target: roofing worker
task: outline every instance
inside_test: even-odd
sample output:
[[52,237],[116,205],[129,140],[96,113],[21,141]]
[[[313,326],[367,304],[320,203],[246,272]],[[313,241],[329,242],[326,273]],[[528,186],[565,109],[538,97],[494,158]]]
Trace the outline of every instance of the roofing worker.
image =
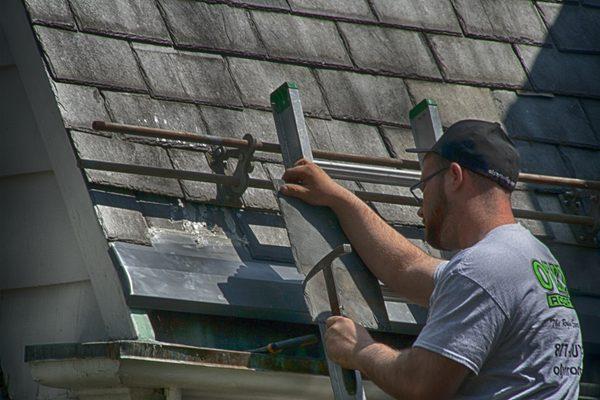
[[425,154],[421,180],[410,189],[421,203],[418,214],[423,220],[427,242],[438,249],[459,250],[448,262],[431,257],[411,243],[383,220],[367,205],[331,179],[316,165],[303,160],[284,174],[283,194],[296,197],[314,205],[328,206],[336,213],[345,233],[364,262],[379,279],[399,294],[416,303],[429,308],[427,322],[411,348],[398,350],[374,341],[364,328],[344,317],[332,317],[327,320],[326,346],[329,356],[344,367],[361,371],[388,393],[401,399],[573,399],[577,397],[583,357],[579,323],[568,293],[565,276],[551,252],[528,231],[516,222],[512,213],[510,197],[519,174],[519,155],[513,144],[499,124],[466,119],[451,126],[431,149],[412,149]]

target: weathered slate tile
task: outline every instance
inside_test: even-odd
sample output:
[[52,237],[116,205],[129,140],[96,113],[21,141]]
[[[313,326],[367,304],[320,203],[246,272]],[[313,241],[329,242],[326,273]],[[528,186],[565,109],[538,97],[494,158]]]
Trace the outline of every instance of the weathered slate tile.
[[92,35],[36,26],[35,31],[42,45],[53,75],[56,79],[70,81],[92,83],[100,86],[127,89],[135,91],[147,91],[146,87],[129,44],[125,41]]
[[145,193],[137,192],[136,197],[137,203],[149,229],[149,236],[151,236],[153,230],[160,229],[165,229],[179,231],[183,231],[186,209],[194,207],[189,203],[185,202],[180,199],[170,198]]
[[[166,168],[173,168],[164,148],[102,137],[96,135],[72,131],[71,136],[79,159],[87,159],[120,163]],[[92,170],[86,170],[86,174],[90,182],[100,184],[113,186],[176,197],[182,197],[181,189],[177,180],[129,174]]]
[[561,145],[560,150],[566,156],[574,171],[576,178],[597,180],[600,176],[600,151],[596,150],[589,150]]
[[[242,196],[242,199],[245,207],[267,210],[279,210],[278,205],[273,190],[268,190],[248,187]],[[251,178],[266,180],[270,179],[267,172],[261,163],[255,162],[253,171],[250,175]]]
[[175,102],[156,100],[146,95],[104,91],[103,93],[108,108],[113,118],[114,122],[126,124],[136,125],[206,134],[207,130],[201,116],[199,108],[195,105]]
[[265,50],[252,27],[248,10],[233,7],[223,4],[211,4],[189,0],[159,0],[165,14],[167,23],[174,37],[175,42],[179,46],[188,48],[230,51],[241,53],[265,54]]
[[155,2],[144,0],[123,0],[116,2],[112,0],[71,0],[71,5],[82,30],[87,31],[113,35],[120,35],[132,38],[146,39],[164,43],[170,43],[169,34]]
[[581,0],[581,3],[584,5],[591,7],[600,8],[600,0]]
[[75,27],[75,22],[67,1],[68,0],[24,0],[25,5],[29,13],[32,22],[37,23],[51,24],[53,25],[69,27]]
[[0,67],[14,64],[14,61],[7,42],[6,39],[4,32],[0,28]]
[[146,244],[150,244],[147,234],[148,227],[137,203],[135,196],[121,193],[108,192],[97,190],[91,190],[90,194],[95,205],[96,214],[104,232],[105,236],[108,240],[115,240]]
[[401,30],[394,28],[385,28],[373,26],[344,23],[340,23],[339,27],[348,45],[354,61],[358,67],[375,72],[389,72],[399,74],[403,76],[416,76],[441,79],[440,73],[422,35],[417,32]]
[[[423,226],[421,218],[417,215],[418,207],[384,203],[373,203],[373,207],[378,214],[384,219],[389,222],[405,225]],[[361,184],[366,191],[402,196],[407,196],[413,198],[408,188],[396,186],[361,182]]]
[[414,148],[415,144],[412,132],[410,129],[390,126],[382,126],[381,128],[383,139],[392,156],[392,157],[401,159],[418,161],[418,156],[414,153],[408,153],[404,150],[408,148]]
[[585,114],[578,100],[574,98],[564,97],[545,98],[532,96],[519,96],[515,93],[510,91],[494,91],[494,97],[502,114],[504,123],[509,134],[516,137],[526,137],[556,141],[562,143],[590,144],[597,145],[598,141],[588,122]]
[[596,134],[596,137],[600,139],[600,101],[594,100],[584,99],[580,99],[581,103],[592,126]]
[[247,106],[270,109],[270,94],[284,82],[288,81],[295,82],[299,87],[302,99],[303,111],[309,115],[328,118],[329,114],[316,80],[314,76],[308,68],[292,65],[245,59],[237,58],[229,58],[229,64],[234,78],[241,91],[243,103]]
[[466,35],[494,39],[525,42],[530,43],[544,43],[547,32],[540,18],[533,2],[518,0],[506,0],[502,1],[488,0],[453,0]]
[[310,136],[313,148],[323,150],[382,157],[389,157],[389,154],[377,129],[372,126],[333,120],[307,119],[306,121]]
[[241,111],[214,107],[202,106],[201,110],[208,127],[209,134],[216,136],[236,138],[241,138],[248,133],[263,141],[277,143],[278,139],[274,122],[273,116],[271,112],[248,109]]
[[518,51],[525,64],[534,89],[539,91],[599,97],[600,89],[600,81],[596,78],[600,68],[600,56],[569,53],[563,53],[554,49],[523,45],[517,45]]
[[238,4],[244,6],[256,7],[261,8],[277,10],[289,10],[289,6],[286,0],[228,0],[234,4]]
[[431,35],[430,40],[434,51],[437,55],[443,75],[447,80],[456,82],[477,83],[492,85],[500,87],[522,87],[526,80],[526,75],[510,44],[471,39],[437,35]]
[[[204,152],[178,149],[169,149],[168,152],[175,169],[208,173],[213,173],[206,159]],[[181,183],[186,199],[195,201],[206,202],[217,202],[218,193],[216,184],[206,182],[182,180]]]
[[406,87],[402,79],[347,72],[327,70],[318,70],[318,76],[323,88],[332,115],[337,118],[362,121],[383,122],[394,124],[407,124],[409,111],[412,106]]
[[372,0],[373,6],[383,22],[405,26],[445,32],[462,33],[459,24],[451,4],[449,0],[441,0],[429,2],[425,2],[420,0]]
[[557,4],[539,2],[538,6],[554,41],[559,49],[567,51],[594,52],[600,51],[600,44],[598,39],[600,36],[600,10],[581,7],[577,5]]
[[[540,206],[533,192],[514,190],[511,196],[511,201],[513,209],[536,211],[542,211]],[[541,236],[552,237],[553,235],[551,230],[548,225],[541,221],[529,219],[517,218],[517,221],[526,228],[533,234],[537,236]]]
[[267,49],[269,56],[281,59],[302,61],[320,64],[351,66],[352,64],[334,22],[327,20],[303,17],[286,14],[268,12],[252,11],[252,16],[256,24],[259,33]]
[[565,164],[557,146],[555,145],[519,140],[514,141],[520,155],[520,163],[522,172],[556,176],[563,176],[568,177],[572,175]]
[[[536,199],[540,206],[542,211],[550,213],[564,213],[559,197],[555,194],[536,193]],[[563,242],[564,243],[577,244],[576,240],[570,227],[568,224],[551,222],[547,222],[546,225],[550,227],[555,241]]]
[[250,210],[238,210],[236,213],[236,222],[244,234],[245,239],[248,241],[248,246],[253,258],[261,260],[269,260],[292,263],[294,262],[286,227],[284,222],[281,216],[273,213],[261,212]]
[[346,18],[362,20],[373,20],[375,19],[366,0],[289,0],[289,3],[293,11],[319,15],[331,16],[341,18]]
[[139,44],[135,44],[134,48],[138,56],[152,93],[156,97],[222,105],[241,106],[237,91],[230,76],[223,58],[217,55],[179,51],[171,48]]
[[57,103],[66,127],[72,128],[77,127],[90,129],[92,121],[97,120],[111,120],[104,105],[102,97],[97,89],[92,87],[54,82],[52,83],[57,99]]
[[498,112],[493,98],[489,89],[462,85],[450,84],[445,84],[423,81],[407,80],[406,82],[409,91],[417,103],[427,98],[435,100],[438,105],[442,124],[447,127],[460,120],[467,119],[479,119],[489,121],[500,121],[500,116]]

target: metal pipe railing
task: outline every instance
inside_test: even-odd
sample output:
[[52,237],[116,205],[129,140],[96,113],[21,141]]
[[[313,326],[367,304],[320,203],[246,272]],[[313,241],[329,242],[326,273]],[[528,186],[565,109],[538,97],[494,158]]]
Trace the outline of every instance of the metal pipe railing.
[[[196,181],[227,185],[239,185],[240,181],[237,177],[220,174],[181,170],[110,162],[94,160],[82,159],[79,163],[80,168],[148,176]],[[579,225],[594,226],[595,222],[591,217],[566,214],[550,213],[517,209],[512,209],[516,218],[531,219],[550,222],[558,222]],[[413,206],[419,206],[413,197],[356,190],[352,192],[364,201]],[[269,180],[249,178],[249,186],[257,188],[274,190],[273,183]]]
[[[247,140],[203,135],[194,133],[139,126],[100,121],[94,121],[92,125],[93,129],[105,131],[132,134],[139,136],[213,145],[236,148],[246,148],[248,144]],[[339,161],[386,167],[417,170],[421,167],[417,161],[382,157],[374,157],[318,150],[312,150],[315,158],[333,161]],[[600,181],[571,178],[527,173],[519,173],[519,181],[523,182],[550,185],[571,187],[575,188],[600,190]],[[271,153],[281,153],[281,147],[278,143],[262,142],[255,148],[259,151]]]
[[[153,138],[159,138],[171,140],[222,146],[236,148],[244,148],[248,147],[248,142],[242,139],[226,138],[179,131],[114,123],[102,121],[93,121],[92,126],[94,130],[131,134]],[[419,163],[412,160],[403,160],[384,157],[374,157],[318,150],[313,150],[313,155],[317,158],[334,161],[339,161],[400,168],[419,169]],[[257,151],[270,153],[281,154],[281,148],[279,144],[268,142],[261,142],[255,146]]]

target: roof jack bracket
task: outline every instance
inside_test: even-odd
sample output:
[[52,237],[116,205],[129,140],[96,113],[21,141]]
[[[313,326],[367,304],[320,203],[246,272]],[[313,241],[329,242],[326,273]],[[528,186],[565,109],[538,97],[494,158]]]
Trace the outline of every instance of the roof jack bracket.
[[222,146],[213,147],[207,154],[208,162],[213,171],[217,173],[224,174],[227,169],[227,162],[229,158],[236,157],[238,161],[232,176],[238,179],[237,185],[228,185],[218,184],[218,191],[225,200],[232,202],[237,202],[249,186],[250,176],[254,169],[253,162],[255,150],[261,146],[260,141],[250,134],[244,134],[243,139],[248,142],[248,146],[244,148],[234,149],[226,149]]
[[590,216],[595,222],[593,226],[575,225],[570,225],[576,240],[580,244],[588,246],[596,247],[600,246],[600,192],[588,190],[574,189],[559,195],[563,208],[568,213],[573,214]]

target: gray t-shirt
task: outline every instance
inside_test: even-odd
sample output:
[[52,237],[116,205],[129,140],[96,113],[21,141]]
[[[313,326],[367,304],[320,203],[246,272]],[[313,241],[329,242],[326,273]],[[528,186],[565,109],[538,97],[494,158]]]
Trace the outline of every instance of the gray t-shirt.
[[472,371],[459,389],[456,399],[576,399],[579,391],[579,379],[582,372],[583,351],[578,318],[570,299],[564,274],[550,250],[518,223],[495,228],[476,244],[459,252],[450,261],[439,264],[434,277],[435,287],[430,299],[427,323],[413,345],[442,355],[464,365]]

